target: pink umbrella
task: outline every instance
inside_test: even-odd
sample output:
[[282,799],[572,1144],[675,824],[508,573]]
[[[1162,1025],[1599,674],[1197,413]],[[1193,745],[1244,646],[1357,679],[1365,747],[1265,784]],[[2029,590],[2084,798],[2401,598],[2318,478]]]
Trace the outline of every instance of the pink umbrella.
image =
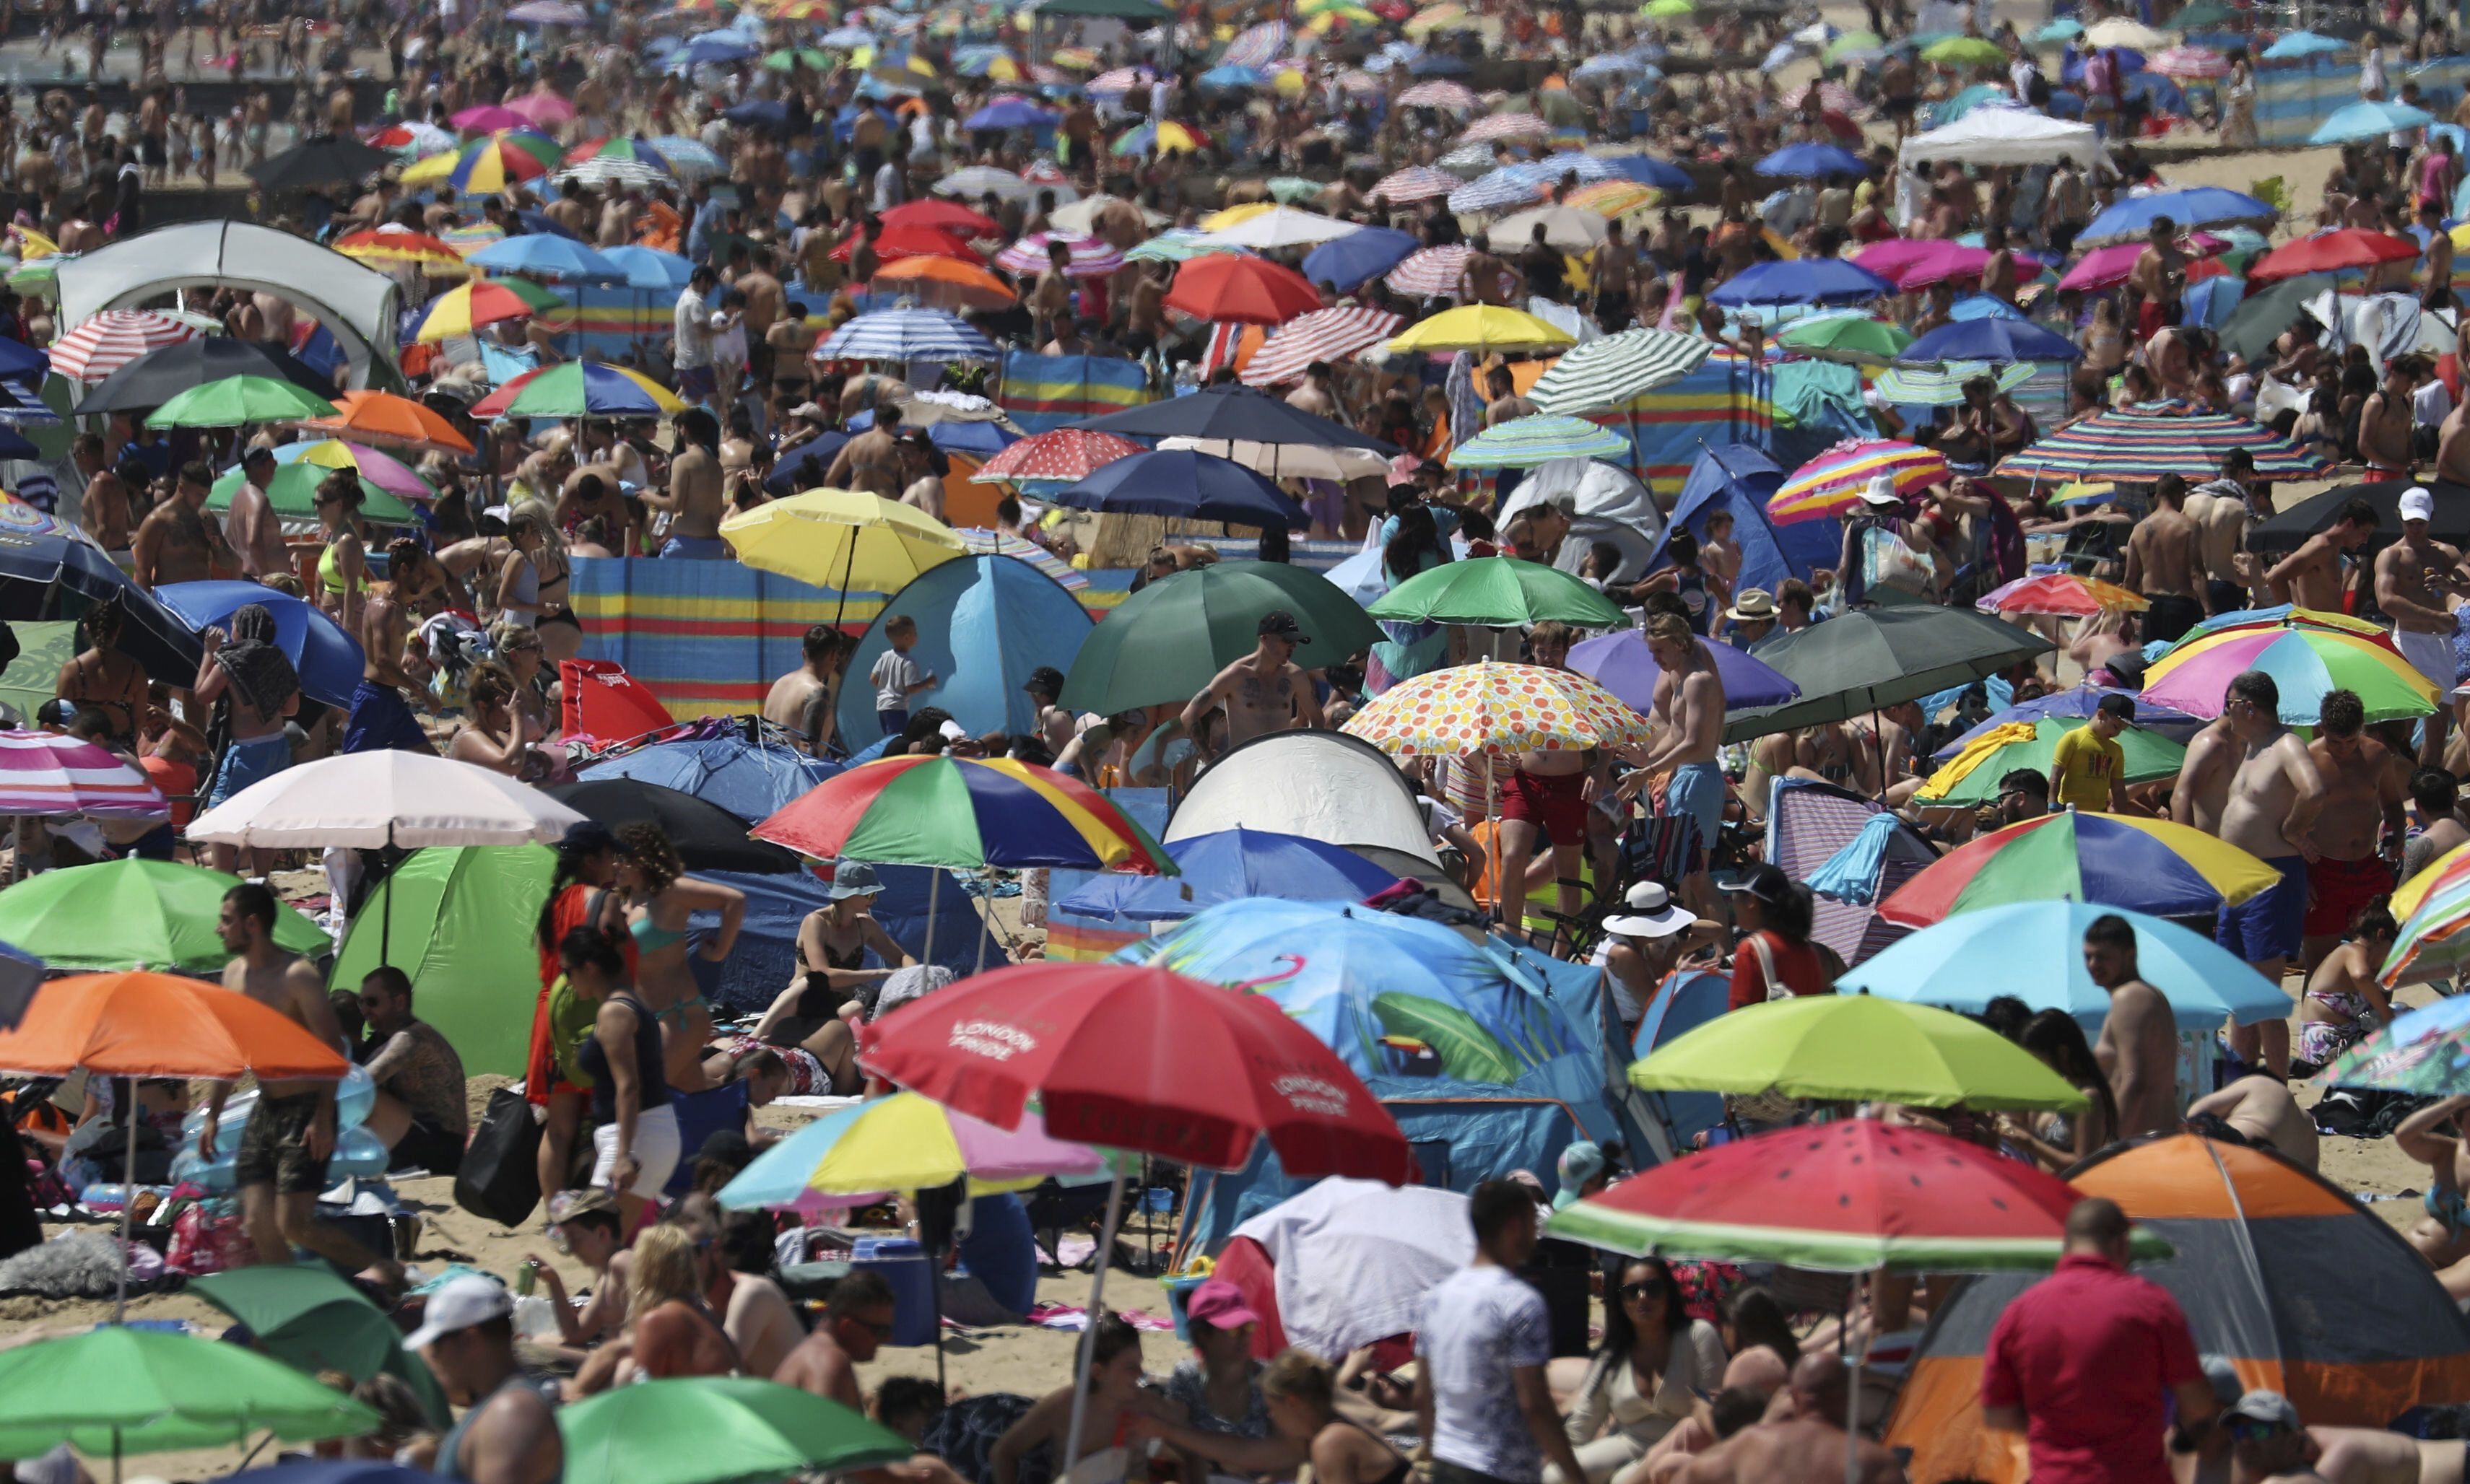
[[526,115],[502,106],[483,104],[453,114],[450,121],[457,129],[473,133],[492,133],[501,129],[512,128],[530,129],[535,127],[533,120]]
[[58,816],[82,814],[99,817],[157,818],[169,813],[164,796],[145,775],[99,745],[61,735],[34,731],[0,731],[0,814],[14,816]]
[[532,126],[545,129],[576,117],[576,109],[569,100],[552,92],[536,92],[516,100],[506,105],[506,109],[529,121]]
[[1910,290],[1947,281],[1978,278],[1992,256],[1987,249],[1967,246],[1951,242],[1937,242],[1930,244],[1935,250],[1922,256],[1904,270],[1896,280],[1899,289]]
[[1895,238],[1870,244],[1852,254],[1852,261],[1861,267],[1899,283],[1903,273],[1949,244],[1936,240]]
[[[2129,242],[2091,250],[2062,277],[2058,287],[2062,290],[2097,290],[2115,287],[2126,282],[2146,244],[2140,242]],[[2202,232],[2191,235],[2179,245],[2193,256],[2211,256],[2230,244],[2225,240]]]

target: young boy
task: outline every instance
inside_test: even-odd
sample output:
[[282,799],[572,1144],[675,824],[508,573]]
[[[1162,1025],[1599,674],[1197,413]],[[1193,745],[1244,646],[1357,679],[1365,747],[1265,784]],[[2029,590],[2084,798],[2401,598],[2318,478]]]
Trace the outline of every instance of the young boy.
[[2104,695],[2086,725],[2062,734],[2054,748],[2050,777],[2052,801],[2057,807],[2127,813],[2123,750],[2115,738],[2133,721],[2134,702],[2124,693]]
[[878,722],[886,737],[898,735],[908,724],[910,697],[934,687],[938,678],[908,656],[919,637],[913,616],[897,614],[888,620],[883,631],[889,646],[875,661],[870,670],[870,681],[875,685]]

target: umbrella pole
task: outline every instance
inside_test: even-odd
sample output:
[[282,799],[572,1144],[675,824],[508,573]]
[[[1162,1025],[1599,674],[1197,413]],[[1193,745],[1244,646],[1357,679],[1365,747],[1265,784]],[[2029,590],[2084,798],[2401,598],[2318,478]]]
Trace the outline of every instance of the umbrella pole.
[[943,868],[934,866],[930,870],[930,893],[920,962],[929,965],[933,963],[932,954],[935,922],[938,907]]
[[1074,1371],[1073,1403],[1062,1454],[1068,1457],[1077,1448],[1088,1400],[1087,1379],[1092,1361],[1096,1324],[1100,1315],[1104,1286],[1120,1219],[1124,1174],[1118,1163],[1110,1175],[1109,1193],[1096,1259],[1092,1286]]
[[975,964],[973,974],[983,973],[985,965],[990,935],[989,920],[991,910],[991,896],[980,899],[977,907],[980,928],[977,944]]
[[1883,804],[1889,785],[1886,754],[1880,710],[1873,706],[1874,740],[1877,756],[1879,775],[1878,801]]
[[849,538],[848,555],[845,564],[844,575],[838,587],[833,626],[836,632],[841,630],[845,614],[849,585],[853,577],[854,548],[858,536],[857,529],[851,528]]
[[[125,1323],[132,1226],[134,1164],[138,1149],[137,1078],[133,1076],[127,1080],[127,1106],[124,1110],[128,1128],[127,1158],[121,1182],[123,1206],[120,1227],[121,1252],[113,1321],[115,1325]],[[118,1434],[115,1430],[115,1479],[118,1475]]]

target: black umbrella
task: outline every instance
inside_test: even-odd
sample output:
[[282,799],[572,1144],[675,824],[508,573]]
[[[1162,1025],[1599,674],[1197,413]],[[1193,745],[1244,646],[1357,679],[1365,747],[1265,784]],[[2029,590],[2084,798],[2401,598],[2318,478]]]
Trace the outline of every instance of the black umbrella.
[[110,598],[120,598],[127,619],[119,648],[138,662],[150,679],[176,687],[194,684],[202,654],[199,638],[152,594],[140,588],[92,543],[55,534],[0,530],[0,621],[71,620]]
[[321,134],[284,151],[246,172],[261,189],[270,193],[304,191],[326,185],[353,185],[398,162],[393,155],[352,139]]
[[1725,740],[1734,741],[1854,717],[1985,677],[2055,649],[2055,643],[2041,636],[1968,609],[1915,605],[1854,611],[1776,639],[1759,649],[1758,658],[1797,684],[1804,699],[1780,707],[1729,714]]
[[747,823],[716,804],[687,793],[626,777],[613,777],[547,788],[551,797],[613,830],[634,822],[658,824],[689,870],[774,874],[799,870],[799,857],[781,846],[749,838]]
[[1398,452],[1395,447],[1340,423],[1306,412],[1253,388],[1230,383],[1130,408],[1071,425],[1131,436],[1184,436],[1210,440],[1364,450],[1387,455]]
[[2429,530],[2435,540],[2458,547],[2470,544],[2470,487],[2431,479],[2426,481],[2391,480],[2358,484],[2328,490],[2274,515],[2249,530],[2248,546],[2253,552],[2282,554],[2295,549],[2311,536],[2334,524],[2342,506],[2355,498],[2366,500],[2377,512],[2377,527],[2368,548],[2371,552],[2401,539],[2402,529],[2397,508],[2401,494],[2415,486],[2429,489],[2435,505]]
[[2225,353],[2236,353],[2251,362],[2263,358],[2278,336],[2304,312],[2298,307],[2335,285],[2333,274],[2307,274],[2262,286],[2251,286],[2222,327],[2218,337]]
[[284,351],[264,344],[210,335],[175,343],[143,355],[107,377],[72,408],[76,417],[159,407],[182,391],[208,382],[245,375],[287,381],[328,399],[335,395],[335,382]]

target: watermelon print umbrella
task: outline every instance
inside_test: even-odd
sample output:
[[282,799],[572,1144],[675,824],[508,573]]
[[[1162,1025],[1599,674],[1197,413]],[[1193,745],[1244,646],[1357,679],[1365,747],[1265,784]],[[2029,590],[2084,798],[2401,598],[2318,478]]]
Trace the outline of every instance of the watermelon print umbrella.
[[1975,839],[1924,869],[1882,902],[1877,910],[1891,922],[1921,928],[1964,911],[2016,902],[2063,899],[2100,903],[2160,916],[2202,915],[2244,901],[2279,882],[2279,872],[2259,859],[2197,829],[2163,821],[2071,810],[2017,823]]

